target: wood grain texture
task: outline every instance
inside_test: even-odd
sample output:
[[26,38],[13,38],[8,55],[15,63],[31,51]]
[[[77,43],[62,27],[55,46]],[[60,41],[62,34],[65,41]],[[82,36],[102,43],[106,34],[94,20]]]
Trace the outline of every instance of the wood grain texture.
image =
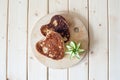
[[107,30],[108,32],[107,17],[107,0],[89,0],[89,24],[90,40],[90,45],[89,60],[89,80],[108,80],[108,76],[107,78],[108,72],[108,68],[107,70],[108,66],[108,34]]
[[[55,12],[58,11],[64,11],[68,9],[68,5],[67,0],[49,0],[49,13]],[[67,69],[49,69],[49,80],[67,80]]]
[[[72,1],[74,0],[69,0],[69,11],[76,12],[76,14],[78,14],[81,20],[86,27],[87,30],[88,28],[88,7],[87,2],[88,4],[87,0],[80,0]],[[86,57],[77,65],[76,66],[69,69],[69,80],[75,80],[73,79],[78,80],[88,80],[88,55],[86,55]]]
[[26,80],[26,38],[27,32],[26,34],[27,29],[26,24],[27,26],[27,0],[10,0],[9,3],[9,18],[8,22],[9,20],[8,25],[8,59],[7,63],[8,61],[7,66],[8,69],[7,73],[8,79],[13,80]]
[[49,69],[49,80],[67,80],[67,70],[65,69]]
[[109,2],[108,6],[109,12],[108,11],[109,15],[109,80],[120,80],[120,75],[119,77],[120,73],[120,46],[119,48],[120,40],[120,35],[119,37],[120,31],[120,0],[111,0],[107,1]]
[[47,73],[47,68],[38,61],[34,55],[31,48],[30,40],[32,28],[33,28],[35,24],[39,19],[47,14],[47,0],[29,0],[29,15],[28,20],[29,18],[28,23],[28,80],[47,80],[47,76],[48,78]]
[[[12,80],[120,80],[120,62],[119,64],[120,58],[119,50],[120,38],[119,36],[120,32],[120,0],[0,0],[0,80],[7,80],[5,79]],[[50,13],[58,11],[65,11],[63,10],[75,12],[79,15],[81,20],[86,27],[86,28],[89,32],[90,42],[90,48],[89,55],[86,56],[84,60],[77,65],[68,69],[50,69],[41,64],[35,57],[33,53],[31,48],[30,41],[31,32],[36,22],[41,18],[49,13]]]
[[7,29],[7,2],[8,4],[7,0],[3,0],[5,1],[0,0],[0,80],[6,80],[6,48],[7,50],[6,46],[7,42],[6,44],[7,36],[6,37],[7,33],[6,35]]
[[49,0],[49,13],[59,11],[64,11],[68,10],[68,0]]

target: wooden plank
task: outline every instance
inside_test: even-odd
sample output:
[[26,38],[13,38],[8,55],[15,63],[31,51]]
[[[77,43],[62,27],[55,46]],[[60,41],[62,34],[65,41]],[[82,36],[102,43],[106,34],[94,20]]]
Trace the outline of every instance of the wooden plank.
[[67,80],[67,69],[49,69],[49,80]]
[[27,24],[27,0],[9,0],[9,17],[8,32],[8,64],[7,62],[8,66],[7,64],[8,69],[7,74],[9,80],[26,80],[26,37],[27,33],[26,35],[27,27],[26,28]]
[[47,80],[47,68],[38,61],[31,50],[33,49],[31,49],[30,38],[32,29],[37,21],[42,17],[46,15],[47,13],[47,0],[29,0],[29,20],[28,27],[29,25],[28,30],[28,80]]
[[[88,4],[87,6],[88,1],[87,3],[88,0],[79,0],[73,1],[75,0],[69,0],[69,11],[75,12],[79,15],[81,20],[86,27],[87,30],[88,28]],[[88,55],[86,55],[85,59],[77,65],[75,65],[75,66],[70,68],[69,71],[69,80],[75,80],[73,79],[78,80],[88,80]]]
[[108,76],[107,78],[108,74],[108,39],[106,38],[108,38],[107,34],[108,36],[107,19],[107,0],[89,0],[89,24],[90,40],[90,46],[89,61],[89,80],[108,80]]
[[6,80],[6,50],[7,49],[6,46],[7,48],[6,43],[7,38],[6,38],[7,24],[7,2],[8,4],[7,0],[3,0],[5,1],[0,1],[0,80]]
[[109,79],[112,80],[120,80],[120,75],[119,77],[120,73],[120,61],[119,63],[120,59],[120,51],[118,50],[120,50],[119,46],[120,42],[120,35],[119,37],[120,31],[120,0],[109,0],[109,5],[108,3],[109,7],[108,5],[109,13],[109,71],[110,69],[109,73],[110,71],[109,75]]
[[50,0],[49,3],[49,10],[50,14],[52,12],[60,11],[64,11],[68,10],[68,0]]
[[[58,11],[64,11],[68,9],[68,7],[67,3],[68,5],[67,0],[50,0],[49,3],[49,13],[55,12]],[[67,80],[67,69],[49,69],[49,80]]]

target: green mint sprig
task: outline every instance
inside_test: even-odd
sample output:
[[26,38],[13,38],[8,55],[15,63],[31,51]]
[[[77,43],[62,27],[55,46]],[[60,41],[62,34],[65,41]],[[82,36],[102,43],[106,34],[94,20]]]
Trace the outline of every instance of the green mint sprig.
[[80,59],[80,55],[78,55],[82,53],[86,50],[82,49],[81,49],[80,45],[81,47],[81,43],[78,43],[78,44],[73,41],[70,42],[70,43],[66,45],[67,51],[65,53],[70,55],[70,59],[74,58],[72,57],[78,57],[76,58]]

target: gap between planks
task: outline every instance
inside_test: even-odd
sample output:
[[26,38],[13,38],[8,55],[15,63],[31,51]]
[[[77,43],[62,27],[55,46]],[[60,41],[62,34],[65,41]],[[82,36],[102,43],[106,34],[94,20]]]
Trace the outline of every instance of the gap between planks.
[[[49,14],[49,0],[47,0],[47,14]],[[49,67],[47,67],[47,72],[46,70],[47,76],[47,80],[49,80]]]
[[87,0],[88,12],[87,11],[88,19],[88,24],[87,22],[88,26],[88,57],[87,55],[88,59],[88,80],[89,80],[89,57],[90,51],[89,53],[90,49],[90,36],[89,32],[90,34],[89,29],[89,0]]
[[108,65],[107,63],[108,66],[107,67],[107,80],[109,80],[109,7],[108,0],[107,1],[107,46],[108,50],[107,51],[108,56],[107,59],[108,57],[107,61]]
[[27,32],[26,45],[26,80],[28,80],[28,39],[29,27],[29,0],[27,0]]
[[7,19],[6,23],[7,21],[6,30],[6,80],[8,80],[8,74],[7,76],[8,68],[8,29],[9,23],[8,25],[9,21],[9,0],[7,2]]

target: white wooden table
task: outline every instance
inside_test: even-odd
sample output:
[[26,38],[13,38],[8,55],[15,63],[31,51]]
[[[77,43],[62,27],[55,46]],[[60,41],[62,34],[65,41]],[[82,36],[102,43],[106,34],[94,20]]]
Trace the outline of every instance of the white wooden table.
[[[0,0],[0,80],[120,80],[120,26],[120,0]],[[53,12],[60,11],[65,11],[63,10],[72,11],[73,11],[77,13],[81,16],[81,20],[85,25],[86,26],[89,33],[89,41],[90,39],[89,48],[89,52],[85,59],[80,63],[76,66],[66,69],[51,69],[46,67],[40,63],[38,61],[34,56],[31,50],[30,43],[30,37],[31,31],[33,27],[37,20],[46,15]]]

